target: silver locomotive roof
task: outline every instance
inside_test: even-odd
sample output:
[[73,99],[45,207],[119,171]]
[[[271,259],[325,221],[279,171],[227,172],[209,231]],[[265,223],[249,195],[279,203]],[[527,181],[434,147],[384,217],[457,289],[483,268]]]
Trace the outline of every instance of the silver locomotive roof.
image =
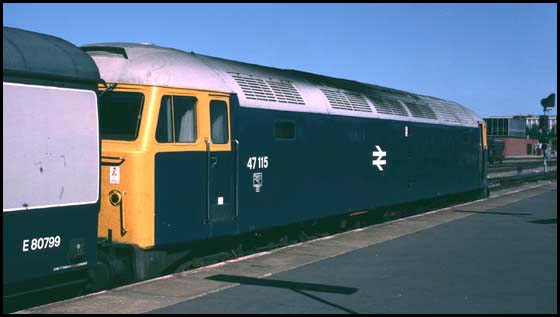
[[245,107],[331,114],[336,115],[387,119],[464,126],[477,126],[482,119],[469,109],[455,102],[374,85],[298,71],[281,69],[234,61],[147,44],[119,43],[102,43],[83,46],[97,64],[102,78],[107,82],[112,82],[195,89],[233,93],[238,95],[241,106]]

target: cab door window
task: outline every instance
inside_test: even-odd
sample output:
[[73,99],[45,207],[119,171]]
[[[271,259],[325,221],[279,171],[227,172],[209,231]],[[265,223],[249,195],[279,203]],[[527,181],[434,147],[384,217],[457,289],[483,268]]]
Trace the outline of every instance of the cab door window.
[[156,140],[161,143],[191,143],[195,142],[197,138],[196,119],[196,98],[184,96],[163,96],[160,108],[156,133]]
[[229,139],[228,124],[228,113],[227,106],[226,102],[219,100],[212,100],[210,104],[211,133],[212,142],[215,144],[227,144]]

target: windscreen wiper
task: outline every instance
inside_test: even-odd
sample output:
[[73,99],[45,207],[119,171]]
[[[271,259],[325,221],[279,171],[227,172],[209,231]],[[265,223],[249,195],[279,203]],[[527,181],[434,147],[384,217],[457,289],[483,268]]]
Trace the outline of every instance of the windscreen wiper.
[[117,85],[117,83],[111,83],[106,89],[99,94],[98,98],[100,98],[107,92],[111,92]]

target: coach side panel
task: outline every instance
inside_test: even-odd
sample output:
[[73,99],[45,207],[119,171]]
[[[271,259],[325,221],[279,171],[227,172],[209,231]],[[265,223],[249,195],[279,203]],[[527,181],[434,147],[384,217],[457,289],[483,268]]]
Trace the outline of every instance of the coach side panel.
[[3,285],[54,275],[95,264],[96,230],[99,195],[99,137],[96,93],[90,89],[79,89],[3,82],[3,281]]

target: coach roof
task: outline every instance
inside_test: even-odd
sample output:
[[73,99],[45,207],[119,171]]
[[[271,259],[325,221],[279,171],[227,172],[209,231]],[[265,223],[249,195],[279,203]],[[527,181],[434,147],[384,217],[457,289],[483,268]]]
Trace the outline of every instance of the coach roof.
[[98,65],[102,77],[106,82],[111,82],[219,91],[238,94],[241,106],[291,111],[326,113],[339,115],[391,119],[396,120],[468,126],[476,126],[481,119],[470,110],[454,102],[436,98],[354,81],[313,74],[294,70],[288,70],[234,61],[147,44],[119,43],[102,43],[82,46],[89,53]]
[[76,80],[98,82],[100,81],[99,72],[95,63],[89,56],[76,46],[67,41],[54,36],[8,27],[3,27],[3,69],[4,75],[11,75],[39,77],[61,80]]

